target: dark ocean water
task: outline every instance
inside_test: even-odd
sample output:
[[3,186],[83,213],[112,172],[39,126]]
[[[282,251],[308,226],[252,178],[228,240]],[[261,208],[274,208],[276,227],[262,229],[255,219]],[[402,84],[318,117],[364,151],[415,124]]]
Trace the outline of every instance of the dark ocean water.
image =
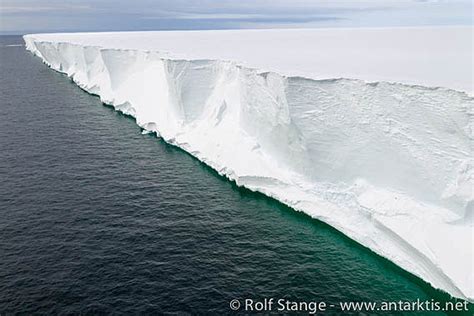
[[[448,296],[355,243],[326,225],[294,211],[273,200],[237,187],[189,155],[151,135],[143,135],[133,120],[103,105],[98,98],[82,91],[66,77],[49,69],[22,47],[5,45],[22,44],[21,37],[0,37],[0,315],[13,313],[38,314],[240,314],[229,309],[231,299],[285,298],[297,301],[324,301],[332,305],[342,301],[450,300]],[[336,307],[323,315],[341,314]],[[410,313],[428,315],[435,313]]]

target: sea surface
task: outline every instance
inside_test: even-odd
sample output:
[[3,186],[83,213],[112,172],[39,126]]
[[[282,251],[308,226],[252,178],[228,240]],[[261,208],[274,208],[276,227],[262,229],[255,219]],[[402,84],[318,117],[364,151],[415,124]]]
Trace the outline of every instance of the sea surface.
[[[307,302],[313,301],[336,305],[322,315],[340,315],[337,305],[340,301],[364,301],[433,300],[443,302],[450,300],[448,296],[349,239],[331,227],[264,196],[238,187],[183,151],[165,143],[154,135],[143,135],[133,119],[116,112],[79,88],[64,75],[54,72],[26,50],[20,36],[7,36],[0,39],[0,314],[161,314],[240,315],[242,311],[232,311],[228,305],[231,300],[278,298]],[[409,313],[409,315],[435,315],[435,313]]]

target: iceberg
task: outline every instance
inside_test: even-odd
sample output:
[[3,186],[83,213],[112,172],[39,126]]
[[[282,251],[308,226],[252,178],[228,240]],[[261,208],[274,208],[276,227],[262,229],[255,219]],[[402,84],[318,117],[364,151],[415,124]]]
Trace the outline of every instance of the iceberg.
[[418,27],[413,28],[190,31],[40,34],[24,35],[26,48],[55,70],[64,73],[85,91],[99,96],[103,102],[134,118],[145,133],[155,133],[167,142],[183,149],[239,185],[276,199],[295,209],[327,223],[364,246],[454,297],[474,301],[473,277],[474,133],[474,106],[472,74],[472,27]]

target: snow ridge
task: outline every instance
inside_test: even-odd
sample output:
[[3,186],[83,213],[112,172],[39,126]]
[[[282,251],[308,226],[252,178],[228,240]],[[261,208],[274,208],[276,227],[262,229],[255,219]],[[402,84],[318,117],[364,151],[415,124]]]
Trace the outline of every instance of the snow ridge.
[[146,131],[154,132],[168,142],[185,150],[239,185],[263,193],[329,224],[363,245],[453,296],[474,301],[473,248],[474,162],[472,158],[474,99],[465,93],[454,90],[384,82],[369,83],[353,79],[314,80],[260,71],[230,61],[173,59],[159,52],[104,48],[64,42],[40,40],[36,35],[25,35],[26,47],[52,68],[66,74],[85,91],[99,96],[102,101],[135,118],[138,125]]

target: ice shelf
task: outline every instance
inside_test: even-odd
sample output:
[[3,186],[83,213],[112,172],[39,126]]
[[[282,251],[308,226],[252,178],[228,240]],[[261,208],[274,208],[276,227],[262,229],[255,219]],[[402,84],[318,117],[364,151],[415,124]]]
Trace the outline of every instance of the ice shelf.
[[421,27],[417,28],[210,31],[37,34],[24,36],[27,48],[52,68],[66,74],[83,89],[100,97],[102,101],[133,117],[144,130],[156,133],[169,143],[178,146],[241,186],[263,193],[329,224],[356,241],[453,296],[473,301],[473,245],[474,165],[473,156],[474,122],[474,100],[472,96],[472,27]]

